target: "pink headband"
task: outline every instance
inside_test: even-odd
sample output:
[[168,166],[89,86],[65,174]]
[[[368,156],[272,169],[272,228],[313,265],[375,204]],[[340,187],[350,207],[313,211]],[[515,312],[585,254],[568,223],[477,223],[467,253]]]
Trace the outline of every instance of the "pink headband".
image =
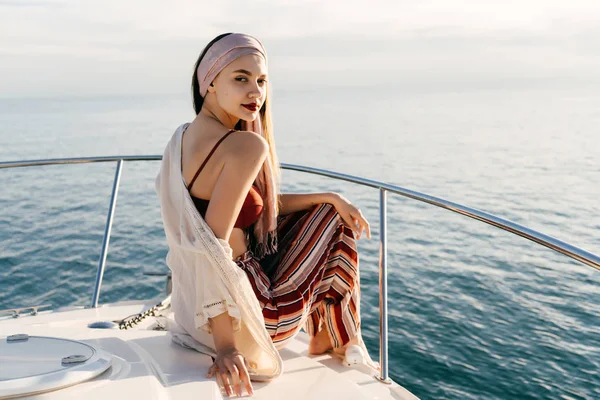
[[259,40],[249,35],[237,33],[233,33],[220,39],[209,48],[199,65],[197,71],[197,77],[200,87],[200,96],[205,97],[209,86],[219,73],[229,64],[240,57],[251,54],[256,54],[263,57],[267,61],[266,51]]

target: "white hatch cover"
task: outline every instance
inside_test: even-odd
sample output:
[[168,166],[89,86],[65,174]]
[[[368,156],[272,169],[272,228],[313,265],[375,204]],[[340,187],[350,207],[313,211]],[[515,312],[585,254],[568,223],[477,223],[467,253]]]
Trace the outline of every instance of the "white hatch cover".
[[77,384],[91,379],[102,373],[110,367],[112,358],[109,353],[86,343],[60,338],[36,336],[29,336],[25,334],[21,334],[0,338],[0,399],[29,395],[53,390]]

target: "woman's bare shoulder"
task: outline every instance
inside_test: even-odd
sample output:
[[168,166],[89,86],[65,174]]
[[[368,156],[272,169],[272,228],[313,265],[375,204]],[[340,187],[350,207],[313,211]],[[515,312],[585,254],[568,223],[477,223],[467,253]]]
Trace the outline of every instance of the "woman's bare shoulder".
[[226,144],[228,152],[233,155],[249,154],[254,155],[267,154],[269,147],[267,141],[259,135],[254,132],[248,131],[235,131],[222,144]]

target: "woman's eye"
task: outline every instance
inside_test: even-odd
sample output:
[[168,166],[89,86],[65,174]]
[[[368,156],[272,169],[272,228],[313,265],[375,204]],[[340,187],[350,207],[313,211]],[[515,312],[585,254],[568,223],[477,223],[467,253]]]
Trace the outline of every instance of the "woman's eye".
[[[236,77],[235,80],[239,82],[246,82],[249,80],[245,77]],[[260,79],[258,80],[259,84],[263,84],[267,82],[267,80],[265,79]]]

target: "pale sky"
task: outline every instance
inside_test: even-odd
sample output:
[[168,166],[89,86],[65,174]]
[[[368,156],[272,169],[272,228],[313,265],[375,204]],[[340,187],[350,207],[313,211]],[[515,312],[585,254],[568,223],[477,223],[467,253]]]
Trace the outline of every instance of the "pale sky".
[[257,36],[265,45],[269,56],[270,82],[280,88],[291,89],[320,86],[423,85],[466,88],[516,86],[600,87],[600,0],[442,0],[296,1],[268,0],[263,1],[105,0],[0,0],[0,97],[166,94],[188,93],[194,62],[207,42],[222,32],[242,32]]

